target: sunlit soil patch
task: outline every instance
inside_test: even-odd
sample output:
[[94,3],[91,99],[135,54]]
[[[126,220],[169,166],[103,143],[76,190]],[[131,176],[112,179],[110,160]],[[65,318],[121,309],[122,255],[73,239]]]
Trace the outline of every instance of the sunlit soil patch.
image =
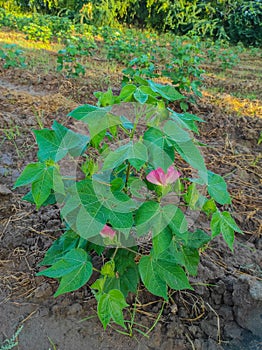
[[26,35],[23,33],[16,32],[10,31],[0,31],[0,44],[14,44],[14,43],[25,49],[46,50],[55,52],[59,50],[63,47],[61,44],[55,43],[46,43],[39,41],[26,40]]
[[228,113],[232,113],[232,112],[236,113],[240,116],[245,116],[262,118],[262,102],[259,100],[251,100],[242,98],[238,98],[233,96],[229,94],[223,93],[214,95],[206,91],[203,92],[203,97],[213,104],[219,107]]

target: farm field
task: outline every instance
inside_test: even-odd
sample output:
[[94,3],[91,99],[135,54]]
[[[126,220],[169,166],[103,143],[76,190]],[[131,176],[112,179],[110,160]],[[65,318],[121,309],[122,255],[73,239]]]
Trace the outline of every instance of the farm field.
[[[135,51],[129,55],[117,57],[117,47],[109,56],[104,45],[105,37],[96,37],[95,46],[90,48],[92,55],[73,56],[81,66],[74,66],[75,62],[63,63],[58,70],[58,52],[65,48],[61,43],[41,44],[25,39],[23,34],[3,29],[0,33],[0,49],[12,52],[19,48],[24,52],[13,56],[10,67],[5,67],[9,57],[0,59],[0,256],[0,348],[5,339],[10,339],[20,328],[17,349],[58,350],[99,349],[143,349],[208,350],[261,349],[262,345],[262,277],[261,174],[262,90],[261,49],[219,46],[213,60],[208,57],[211,53],[208,46],[201,51],[202,61],[190,63],[198,75],[193,80],[201,81],[202,86],[194,90],[188,80],[180,89],[188,98],[187,103],[188,111],[202,118],[207,123],[201,123],[198,141],[209,146],[201,149],[209,169],[223,176],[227,182],[232,201],[230,212],[245,235],[237,234],[233,254],[220,236],[216,237],[202,253],[197,277],[190,278],[195,291],[187,290],[174,292],[169,302],[163,303],[162,298],[154,296],[141,287],[132,309],[136,318],[132,336],[124,335],[119,327],[109,326],[105,332],[96,315],[96,303],[88,287],[53,298],[58,282],[42,276],[36,277],[39,268],[38,264],[51,244],[61,233],[62,228],[58,207],[50,206],[36,210],[35,206],[22,200],[25,189],[12,189],[15,182],[27,163],[36,161],[37,149],[32,129],[50,128],[54,120],[70,128],[77,127],[67,115],[80,104],[96,104],[95,91],[107,91],[109,87],[115,95],[121,90],[122,70],[129,67],[131,74],[144,69],[144,76],[152,74],[150,78],[165,84],[171,84],[171,76],[157,76],[165,64],[166,57],[161,57],[161,49],[155,51],[154,70],[150,64],[152,56],[148,55],[142,60],[128,63],[137,56]],[[207,224],[200,216],[198,225],[209,231]],[[165,37],[164,49],[170,50],[170,38]],[[151,45],[156,47],[161,41],[153,36]],[[146,36],[145,46],[150,44],[150,34]],[[143,44],[139,48],[140,58],[143,53]],[[181,111],[179,104],[174,103],[174,107]],[[16,48],[5,45],[16,44]],[[188,45],[186,41],[178,44]],[[193,94],[194,101],[188,97]],[[230,56],[232,60],[225,60]]]

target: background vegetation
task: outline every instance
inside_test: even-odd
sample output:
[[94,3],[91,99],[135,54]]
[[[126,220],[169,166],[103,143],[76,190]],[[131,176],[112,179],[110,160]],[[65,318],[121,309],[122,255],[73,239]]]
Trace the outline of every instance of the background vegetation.
[[71,20],[75,23],[87,24],[98,26],[119,26],[125,24],[130,26],[132,25],[160,32],[171,31],[177,35],[194,35],[207,36],[217,39],[226,39],[233,43],[241,42],[246,45],[261,46],[262,42],[262,0],[179,0],[175,1],[165,0],[127,0],[123,1],[117,0],[9,0],[11,1],[0,0],[0,6],[8,11],[29,12],[60,16]]

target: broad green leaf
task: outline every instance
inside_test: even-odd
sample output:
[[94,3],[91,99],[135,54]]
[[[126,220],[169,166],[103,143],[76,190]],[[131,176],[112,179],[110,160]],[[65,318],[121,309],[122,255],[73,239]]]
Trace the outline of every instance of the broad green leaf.
[[36,205],[37,209],[47,200],[50,195],[52,189],[54,185],[53,183],[54,179],[54,174],[55,168],[53,167],[48,167],[43,170],[40,177],[35,181],[32,184],[32,193],[34,201]]
[[232,228],[235,232],[242,233],[242,231],[238,226],[235,221],[232,217],[229,212],[224,211],[224,212],[221,213],[223,220],[228,226]]
[[174,163],[174,147],[169,144],[166,138],[160,130],[155,128],[149,128],[144,134],[143,139],[148,151],[148,160],[154,169],[161,168],[166,172],[169,167]]
[[62,147],[67,148],[70,155],[74,157],[78,157],[79,156],[83,153],[87,146],[89,141],[89,137],[86,135],[80,133],[76,133],[55,121],[54,122],[52,128],[55,132],[57,136],[58,139],[62,140],[61,148]]
[[212,239],[221,233],[220,223],[221,219],[220,213],[221,212],[217,211],[212,215],[212,217],[210,225],[212,234]]
[[126,84],[122,89],[118,97],[118,101],[121,102],[119,101],[127,102],[131,102],[133,99],[133,95],[136,90],[136,86],[132,84]]
[[231,203],[231,199],[229,194],[227,190],[227,185],[225,181],[221,176],[210,171],[208,171],[208,185],[207,187],[209,195],[217,202],[222,205]]
[[148,80],[149,85],[153,91],[158,93],[161,97],[167,100],[172,102],[178,100],[184,99],[185,97],[178,92],[173,86],[169,85],[164,85],[156,83],[152,81]]
[[113,152],[109,153],[109,154],[105,159],[104,164],[102,170],[104,171],[109,169],[113,169],[117,167],[122,164],[125,160],[127,160],[131,162],[137,159],[140,163],[140,167],[146,162],[147,162],[148,157],[147,152],[147,148],[142,143],[138,142],[136,143],[130,142],[125,145],[121,146],[118,148]]
[[164,258],[159,259],[155,259],[150,255],[148,256],[144,256],[140,259],[139,264],[139,270],[141,278],[145,286],[149,291],[155,295],[168,299],[167,292],[167,286],[175,290],[192,289],[189,283],[186,275],[183,269],[174,262],[175,261],[167,260]]
[[186,247],[182,246],[181,249],[181,251],[183,255],[184,263],[182,264],[186,269],[190,275],[195,276],[197,275],[198,267],[200,260],[199,254],[197,249],[193,248]]
[[208,182],[207,175],[207,171],[203,157],[201,154],[199,149],[197,148],[189,134],[189,133],[179,127],[174,121],[170,120],[170,121],[166,122],[163,128],[163,130],[168,137],[170,141],[174,146],[176,151],[180,154],[183,159],[187,162],[194,168],[198,170],[200,177],[204,180],[204,184]]
[[208,234],[203,231],[199,229],[198,229],[194,232],[188,232],[187,247],[194,248],[200,248],[206,244],[211,240],[211,238]]
[[173,141],[174,141],[179,144],[183,142],[185,143],[191,140],[192,138],[188,132],[183,129],[175,122],[171,120],[168,120],[164,125],[163,130],[168,137]]
[[75,157],[81,155],[87,146],[89,139],[87,136],[76,133],[68,129],[55,121],[52,127],[53,130],[46,129],[38,130],[34,130],[34,131],[39,149],[38,153],[38,157],[40,161],[44,161],[50,159],[57,162],[63,158],[69,153],[71,155]]
[[136,207],[136,203],[123,193],[118,191],[112,192],[109,184],[93,180],[93,181],[87,179],[77,183],[76,185],[72,186],[72,195],[66,199],[65,204],[61,211],[62,216],[71,228],[75,230],[82,237],[86,239],[99,234],[106,223],[109,221],[114,229],[126,232],[130,230],[133,225],[133,216],[132,212]]
[[181,128],[186,128],[194,132],[199,133],[198,128],[195,122],[204,122],[204,120],[192,114],[188,113],[181,113],[183,114],[177,113],[172,110],[170,116]]
[[172,240],[172,233],[171,233],[169,228],[165,228],[165,229],[155,236],[152,240],[155,257],[161,254],[166,250],[167,250]]
[[42,174],[46,167],[47,166],[43,163],[39,162],[35,163],[31,163],[27,165],[21,174],[16,181],[14,187],[15,188],[22,186],[24,186],[32,183],[41,177]]
[[101,203],[96,203],[97,205],[90,210],[91,214],[89,212],[86,207],[81,205],[77,213],[74,218],[69,219],[70,217],[66,216],[65,218],[68,224],[73,228],[75,227],[77,233],[83,238],[88,239],[97,235],[101,232],[103,228],[107,221],[104,211],[105,211]]
[[[128,251],[124,249],[119,249],[115,255],[115,249],[111,249],[110,254],[111,260],[114,256],[115,268],[115,272],[114,276],[106,278],[103,290],[107,292],[112,289],[118,289],[122,292],[125,297],[128,295],[128,292],[136,292],[139,281],[139,277],[137,264],[135,262],[135,258],[136,254],[132,252]],[[134,246],[133,249],[137,249]]]
[[137,286],[139,282],[139,278],[137,265],[134,262],[132,265],[126,266],[125,270],[122,273],[117,271],[116,276],[109,278],[106,279],[104,289],[106,292],[113,289],[117,289],[121,291],[126,298],[129,292],[131,292],[135,293],[137,289]]
[[192,140],[185,142],[173,142],[176,151],[180,154],[182,158],[194,168],[197,169],[202,182],[206,183],[208,182],[208,178],[206,166],[203,157],[198,149]]
[[[54,193],[51,193],[47,199],[42,205],[43,206],[52,205],[56,203],[57,203],[57,199]],[[29,191],[26,195],[22,197],[22,200],[28,201],[29,202],[35,204],[34,197],[33,199],[32,191]]]
[[202,209],[204,213],[205,213],[209,216],[211,214],[212,214],[217,211],[217,209],[214,199],[208,199],[210,200],[206,200],[203,205]]
[[234,236],[234,232],[237,232],[242,233],[242,232],[235,222],[233,218],[231,216],[229,212],[222,212],[217,211],[212,215],[211,224],[212,237],[214,237],[222,233],[222,235],[224,239],[228,245],[231,250],[233,251]]
[[115,101],[112,90],[109,88],[107,92],[99,92],[98,94],[94,93],[94,94],[98,99],[98,106],[100,107],[104,107],[113,105]]
[[33,130],[34,134],[35,134],[37,143],[39,148],[39,150],[37,154],[39,160],[41,161],[50,160],[50,159],[56,162],[62,159],[67,154],[67,150],[63,147],[61,147],[61,140],[58,139],[56,134],[54,130],[46,129],[42,129],[40,130]]
[[137,211],[135,219],[137,233],[139,237],[140,236],[146,234],[151,231],[153,232],[153,236],[155,236],[167,227],[170,223],[175,215],[178,208],[172,204],[164,206],[160,206],[160,204],[152,201],[149,201],[142,204]]
[[151,96],[149,97],[155,101],[157,101],[156,97],[160,96],[159,95],[159,94],[153,91],[151,87],[142,85],[141,87],[140,85],[140,90],[145,94],[149,96]]
[[142,256],[139,262],[139,272],[143,283],[147,289],[147,290],[153,294],[164,298],[167,300],[167,285],[164,279],[159,276],[159,272],[155,269],[154,262],[151,256]]
[[188,223],[184,214],[180,208],[176,207],[176,210],[173,217],[168,225],[173,235],[177,235],[180,237],[184,237],[185,232],[187,232],[188,228]]
[[74,291],[80,288],[88,282],[91,276],[93,271],[91,261],[86,261],[88,262],[83,263],[79,268],[66,275],[61,278],[60,282],[59,287],[54,295],[54,297],[56,297],[62,294],[69,292]]
[[102,132],[102,131],[107,130],[114,126],[121,125],[122,123],[121,118],[109,112],[105,112],[104,110],[96,112],[93,112],[89,114],[85,117],[80,120],[84,122],[88,125],[91,140],[92,139],[97,135]]
[[121,116],[120,119],[124,128],[128,130],[132,130],[134,128],[134,124],[130,121],[124,116]]
[[37,265],[42,266],[47,265],[51,265],[58,261],[59,260],[69,251],[77,247],[79,240],[79,235],[77,235],[74,231],[70,230],[68,230],[61,236],[56,240],[54,241],[52,245],[47,251],[45,255],[43,260]]
[[98,316],[105,330],[111,319],[117,324],[123,327],[123,328],[127,328],[126,327],[124,323],[123,312],[122,313],[123,308],[127,307],[128,305],[126,302],[124,297],[121,291],[113,289],[108,292],[109,293],[104,294],[99,298],[98,303],[97,310]]
[[135,100],[139,102],[141,104],[142,104],[146,103],[148,99],[148,95],[145,93],[139,88],[137,88],[134,94],[134,96]]
[[88,255],[83,249],[79,248],[74,248],[67,252],[62,258],[57,261],[50,267],[44,270],[37,273],[37,276],[46,276],[52,278],[59,278],[64,276],[72,272],[72,271],[79,270],[82,266],[86,264],[89,260]]
[[137,178],[131,177],[130,179],[129,177],[128,185],[130,192],[131,193],[133,197],[138,198],[144,198],[144,194],[147,190],[145,182]]
[[53,183],[52,188],[56,196],[61,195],[65,195],[65,187],[62,176],[59,171],[55,166],[53,169]]
[[192,183],[192,184],[188,186],[186,194],[184,195],[184,199],[187,204],[190,208],[194,210],[197,209],[196,206],[200,196],[200,194],[198,191],[195,183]]
[[106,113],[111,109],[109,108],[105,109],[95,106],[87,104],[80,106],[75,109],[68,114],[68,116],[75,118],[73,119],[81,120],[89,114],[95,112],[104,111],[102,112]]

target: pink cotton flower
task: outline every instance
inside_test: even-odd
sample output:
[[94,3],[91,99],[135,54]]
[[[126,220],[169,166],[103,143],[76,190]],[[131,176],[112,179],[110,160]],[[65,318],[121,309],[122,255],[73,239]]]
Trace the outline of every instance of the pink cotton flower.
[[105,225],[100,233],[100,235],[104,238],[108,238],[113,239],[116,233],[110,226],[106,225]]
[[147,180],[152,183],[156,185],[162,186],[166,186],[173,183],[178,179],[181,174],[171,166],[170,166],[167,171],[167,174],[165,174],[162,168],[159,168],[150,172],[146,177]]

